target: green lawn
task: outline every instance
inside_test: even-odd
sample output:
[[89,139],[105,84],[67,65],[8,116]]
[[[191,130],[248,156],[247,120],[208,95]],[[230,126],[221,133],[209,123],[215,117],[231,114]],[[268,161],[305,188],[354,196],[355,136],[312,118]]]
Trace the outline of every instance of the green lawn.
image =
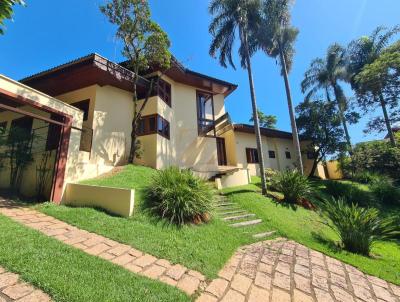
[[110,301],[190,301],[190,298],[180,291],[163,283],[135,275],[111,263],[96,257],[88,255],[78,250],[46,236],[33,229],[29,229],[0,214],[0,265],[12,272],[20,274],[22,278],[51,295],[54,301],[66,301],[70,302],[91,301],[95,302]]
[[[292,239],[309,247],[353,265],[359,268],[365,272],[382,278],[400,285],[400,246],[395,243],[380,242],[374,246],[372,252],[375,258],[370,258],[342,251],[337,249],[334,243],[338,238],[332,230],[320,223],[320,216],[315,212],[307,210],[300,207],[292,208],[276,202],[259,194],[259,186],[253,184],[246,186],[233,188],[224,190],[231,201],[239,204],[244,208],[254,213],[259,217],[263,219],[268,228],[277,230],[280,235]],[[400,213],[398,209],[396,213]]]
[[[223,191],[232,202],[238,203],[241,207],[263,219],[263,223],[258,225],[239,229],[233,229],[219,219],[213,219],[209,224],[198,226],[187,226],[180,228],[169,226],[148,216],[141,208],[144,187],[155,172],[151,169],[138,166],[127,166],[122,172],[106,177],[86,181],[83,183],[136,189],[136,211],[133,217],[128,219],[116,217],[94,209],[86,208],[72,208],[64,206],[56,206],[50,203],[39,206],[40,211],[82,228],[130,245],[156,256],[165,258],[175,263],[180,263],[190,268],[202,272],[209,278],[213,278],[239,246],[253,242],[251,234],[277,229],[278,235],[289,238],[358,267],[369,274],[375,275],[400,285],[400,247],[394,243],[379,243],[373,248],[374,258],[369,258],[337,250],[333,242],[338,239],[332,230],[321,224],[317,213],[301,208],[291,208],[275,202],[271,199],[259,195],[258,179],[254,178],[254,184],[246,186],[227,189]],[[320,189],[324,188],[323,182],[315,182]]]
[[168,225],[151,217],[141,209],[143,188],[148,182],[155,170],[143,167],[130,165],[119,173],[112,176],[89,180],[83,183],[126,188],[132,188],[136,189],[135,211],[134,216],[128,219],[113,216],[91,208],[74,208],[63,206],[58,206],[48,203],[39,206],[38,209],[44,213],[50,215],[86,230],[97,233],[129,245],[158,257],[167,259],[175,263],[179,263],[203,273],[209,278],[215,278],[218,272],[233,254],[238,247],[254,241],[250,235],[246,234],[246,230],[234,230],[225,223],[218,219],[214,219],[208,224],[197,226],[191,225],[180,228]]

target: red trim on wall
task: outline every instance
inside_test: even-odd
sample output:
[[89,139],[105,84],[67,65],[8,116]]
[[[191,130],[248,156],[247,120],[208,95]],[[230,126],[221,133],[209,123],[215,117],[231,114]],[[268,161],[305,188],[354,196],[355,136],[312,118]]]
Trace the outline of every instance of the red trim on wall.
[[64,180],[68,155],[69,142],[71,133],[72,123],[73,119],[72,116],[58,110],[39,103],[37,101],[21,96],[9,91],[0,88],[0,95],[18,103],[22,105],[27,105],[37,109],[43,111],[50,113],[54,113],[60,115],[64,117],[64,124],[61,130],[61,138],[57,156],[55,171],[53,178],[52,188],[51,195],[51,201],[55,202],[56,204],[60,204],[62,199]]
[[62,199],[63,190],[66,167],[68,155],[68,151],[71,132],[72,122],[72,118],[65,117],[64,122],[67,126],[62,127],[61,131],[60,142],[58,149],[55,170],[53,177],[53,183],[51,195],[51,200],[57,204],[60,204]]

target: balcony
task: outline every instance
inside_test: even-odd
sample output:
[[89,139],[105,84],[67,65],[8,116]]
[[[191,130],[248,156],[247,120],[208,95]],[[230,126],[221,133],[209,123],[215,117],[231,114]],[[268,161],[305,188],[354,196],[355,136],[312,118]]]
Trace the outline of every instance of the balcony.
[[232,129],[232,123],[230,117],[228,113],[225,113],[225,114],[221,116],[215,120],[202,118],[198,118],[198,128],[199,136],[215,137],[219,137],[228,131]]

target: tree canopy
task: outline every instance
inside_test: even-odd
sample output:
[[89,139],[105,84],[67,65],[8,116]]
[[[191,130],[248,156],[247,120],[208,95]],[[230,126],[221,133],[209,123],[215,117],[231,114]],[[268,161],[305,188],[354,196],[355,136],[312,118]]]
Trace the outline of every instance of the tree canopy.
[[100,7],[101,12],[108,17],[109,21],[117,26],[116,36],[124,42],[123,54],[130,62],[136,73],[154,66],[162,68],[167,68],[170,66],[171,54],[169,50],[170,42],[167,35],[158,24],[151,20],[150,9],[147,0],[111,0],[110,2]]
[[334,103],[320,100],[318,101],[305,101],[299,104],[296,108],[298,114],[297,123],[301,139],[305,141],[309,142],[307,151],[314,155],[314,164],[310,176],[313,175],[318,163],[325,159],[329,155],[346,150],[346,143],[343,139],[343,130],[340,126],[341,122],[340,115]]
[[17,4],[25,5],[25,4],[24,0],[1,0],[0,3],[0,35],[4,34],[4,21],[7,19],[12,19],[13,11],[13,6]]
[[123,47],[122,54],[127,58],[129,67],[133,72],[133,96],[134,108],[132,124],[131,140],[131,144],[128,162],[133,163],[135,157],[139,156],[141,152],[140,147],[140,142],[137,138],[138,126],[141,118],[141,114],[147,104],[150,94],[153,89],[153,85],[154,79],[150,80],[147,90],[146,97],[140,107],[138,105],[137,86],[139,79],[139,73],[145,72],[152,68],[157,70],[164,70],[169,68],[171,63],[170,42],[167,35],[158,24],[151,20],[150,8],[147,0],[111,0],[107,4],[100,6],[101,12],[108,18],[111,23],[117,26],[116,37],[120,39],[123,43]]
[[[274,115],[268,115],[264,114],[261,110],[258,109],[258,115],[260,126],[263,127],[267,128],[276,129],[277,117]],[[249,121],[252,122],[254,122],[254,118],[252,116]]]
[[[367,112],[374,108],[381,105],[378,96],[380,92],[383,95],[389,110],[389,121],[391,126],[400,121],[399,101],[400,93],[400,40],[385,50],[384,50],[380,56],[370,64],[365,65],[361,71],[355,76],[354,80],[358,88],[358,102],[363,111]],[[366,132],[372,131],[381,132],[387,130],[384,118],[380,116],[374,117],[368,122]]]
[[351,42],[348,47],[348,67],[349,79],[352,87],[355,91],[358,104],[361,109],[366,113],[372,113],[379,105],[382,109],[382,116],[375,117],[371,118],[367,125],[365,132],[374,131],[382,132],[387,129],[392,145],[395,146],[396,142],[393,134],[392,127],[393,123],[399,120],[400,116],[398,108],[399,102],[399,41],[390,47],[390,44],[394,36],[400,32],[400,27],[398,26],[388,29],[381,26],[374,30],[370,36],[362,37]]

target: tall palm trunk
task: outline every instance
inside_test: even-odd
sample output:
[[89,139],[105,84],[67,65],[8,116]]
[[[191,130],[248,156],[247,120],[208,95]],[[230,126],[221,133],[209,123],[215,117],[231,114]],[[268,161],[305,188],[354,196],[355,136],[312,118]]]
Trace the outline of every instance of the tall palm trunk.
[[346,140],[348,147],[348,151],[350,155],[351,157],[353,153],[352,147],[351,140],[348,129],[347,124],[347,123],[342,105],[341,100],[343,96],[336,84],[332,84],[334,91],[335,97],[339,112],[340,119],[345,133]]
[[394,148],[396,146],[396,142],[393,131],[391,126],[390,121],[387,110],[386,105],[382,92],[379,93],[379,98],[383,113],[387,129],[391,144]]
[[286,93],[289,112],[291,123],[293,142],[296,152],[297,159],[299,167],[299,170],[302,175],[304,174],[304,170],[302,161],[300,145],[298,133],[293,106],[291,92],[290,87],[287,70],[286,63],[286,61],[281,45],[280,41],[279,43],[279,50],[283,76],[284,78]]
[[254,119],[254,123],[256,138],[258,154],[260,172],[262,189],[262,194],[266,196],[267,190],[265,174],[264,160],[262,144],[258,114],[257,110],[258,106],[257,105],[254,84],[251,65],[250,55],[248,45],[248,40],[247,33],[242,27],[240,28],[242,43],[244,46],[246,66],[247,67],[249,82],[251,96],[253,115]]

